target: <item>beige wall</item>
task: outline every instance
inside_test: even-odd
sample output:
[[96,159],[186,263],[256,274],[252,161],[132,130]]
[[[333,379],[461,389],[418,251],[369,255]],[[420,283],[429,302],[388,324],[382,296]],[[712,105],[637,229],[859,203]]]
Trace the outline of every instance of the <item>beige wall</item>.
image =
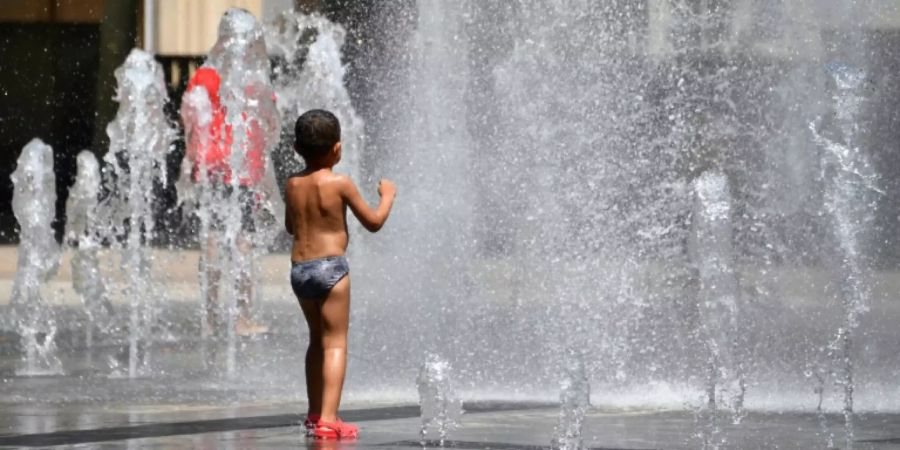
[[246,9],[260,19],[262,10],[262,0],[155,0],[155,20],[156,28],[154,49],[156,53],[163,55],[205,55],[215,42],[218,23],[222,15],[228,8],[237,7]]

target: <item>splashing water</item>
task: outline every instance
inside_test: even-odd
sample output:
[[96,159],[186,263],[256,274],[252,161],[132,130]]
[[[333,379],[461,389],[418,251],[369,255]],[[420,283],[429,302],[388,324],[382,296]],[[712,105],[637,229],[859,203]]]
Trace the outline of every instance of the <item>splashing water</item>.
[[[783,2],[601,2],[523,1],[504,3],[420,1],[394,14],[398,47],[384,53],[396,58],[366,81],[385,93],[375,112],[366,115],[368,143],[389,143],[376,162],[408,192],[382,236],[393,258],[388,265],[367,256],[367,266],[390,267],[367,280],[373,296],[386,302],[385,311],[404,306],[416,320],[390,328],[391,317],[371,307],[357,323],[379,323],[380,328],[364,334],[395,344],[383,352],[391,370],[368,369],[363,385],[379,388],[397,367],[415,368],[413,345],[425,340],[456,353],[447,355],[467,376],[459,382],[474,393],[493,388],[545,393],[557,381],[567,329],[585,329],[588,360],[610,362],[592,369],[593,389],[611,393],[603,401],[659,405],[671,402],[645,391],[649,382],[677,390],[675,403],[715,400],[718,411],[743,410],[738,372],[760,392],[807,392],[807,396],[753,396],[748,404],[782,406],[816,405],[801,372],[819,332],[816,323],[792,321],[808,305],[820,312],[828,302],[809,299],[823,284],[813,282],[827,256],[829,219],[819,186],[820,158],[810,154],[808,124],[828,99],[815,76],[830,51],[855,46],[859,23],[849,23],[831,38],[832,20]],[[719,224],[731,234],[704,255],[693,257],[691,219],[699,208],[693,181],[712,168],[727,178],[731,219]],[[891,392],[890,374],[896,364],[870,357],[891,350],[873,341],[865,373],[881,380],[869,392]],[[721,253],[731,260],[698,275],[699,263]],[[706,312],[696,306],[700,282],[711,302]],[[710,380],[716,380],[714,393],[700,390]],[[571,266],[588,274],[576,282]],[[823,310],[823,321],[835,318]]]
[[[856,328],[868,293],[853,264],[864,274],[865,249],[857,247],[872,209],[864,199],[880,190],[859,147],[868,138],[857,122],[864,114],[860,70],[834,65],[835,88],[828,94],[813,76],[832,47],[846,47],[847,35],[822,43],[829,24],[784,2],[655,2],[647,8],[627,2],[421,2],[410,13],[396,50],[400,56],[377,86],[387,100],[369,115],[368,143],[391,144],[358,160],[360,173],[384,169],[409,194],[383,233],[387,258],[372,255],[360,260],[359,284],[367,295],[385,306],[357,308],[356,345],[383,356],[384,364],[364,368],[348,381],[361,391],[396,387],[397,373],[415,374],[422,360],[414,357],[423,342],[445,349],[459,372],[458,387],[472,393],[555,395],[569,334],[582,337],[588,361],[604,361],[591,368],[591,385],[608,401],[670,406],[695,401],[698,376],[707,381],[707,397],[717,410],[729,410],[729,396],[739,390],[726,380],[743,367],[756,392],[771,394],[749,399],[762,407],[782,389],[794,394],[772,402],[771,408],[815,406],[798,369],[820,333],[820,323],[792,320],[822,283],[791,276],[798,270],[818,271],[833,240],[850,270],[836,269],[829,277],[842,283],[842,311],[826,311],[830,296],[810,306],[823,322],[841,316],[840,330],[817,377],[818,411],[824,419],[835,379],[843,391],[848,435],[852,436],[853,407],[866,407],[853,380],[889,379],[897,365],[874,356],[892,350]],[[339,69],[340,34],[321,23],[300,25],[285,34],[304,43],[282,53],[311,64],[277,69],[291,75],[276,80],[278,103],[294,94],[322,100],[296,99],[297,111],[331,99],[305,91],[304,85],[339,90],[337,78],[320,71]],[[691,248],[691,219],[704,213],[695,180],[727,175],[733,245],[721,240]],[[213,210],[237,217],[236,206],[198,188],[179,192],[199,204],[204,250]],[[195,127],[200,131],[212,121],[209,94],[200,89],[187,93],[183,105],[197,114]],[[727,310],[697,308],[697,294],[717,305],[730,294],[721,286],[741,285],[732,294],[740,309],[737,319]],[[746,338],[729,363],[726,350],[733,318]],[[237,221],[216,236],[230,253]],[[679,390],[672,398],[662,398],[646,389],[651,383]],[[834,105],[835,114],[813,122],[823,100]],[[870,400],[890,390],[877,383],[866,386]],[[234,149],[246,145],[246,134],[235,128]],[[218,305],[233,305],[239,289],[233,288]],[[847,360],[851,344],[872,349]],[[233,280],[238,262],[228,262],[223,269]],[[701,265],[713,256],[724,260],[723,267]],[[765,291],[772,279],[792,288]],[[404,308],[414,320],[398,320],[397,307]],[[821,44],[821,49],[798,48],[793,42]],[[232,114],[229,124],[251,129]],[[810,153],[810,131],[819,151]],[[710,319],[724,310],[722,323]],[[724,230],[721,220],[709,226]]]
[[585,415],[590,405],[590,387],[587,368],[585,360],[585,356],[582,352],[570,349],[564,362],[564,370],[560,394],[561,407],[556,432],[556,437],[552,443],[553,449],[568,450],[580,450],[584,448],[583,435],[583,428]]
[[[199,187],[194,185],[193,174],[194,168],[190,158],[183,158],[181,165],[180,175],[176,184],[178,203],[184,207],[186,214],[193,214],[199,221],[199,240],[201,251],[201,266],[212,263],[207,260],[211,222],[214,218],[210,215],[216,205],[213,189],[208,188],[209,182],[204,159],[200,157],[201,165],[199,169],[200,179]],[[210,96],[205,87],[198,86],[185,93],[182,98],[180,114],[183,122],[187,145],[202,148],[208,148],[212,145],[213,107]],[[199,270],[199,290],[201,298],[207,298],[210,288],[210,281],[206,270]],[[211,318],[207,316],[212,312],[206,307],[201,307],[201,336],[204,340],[208,338],[211,331],[207,325]]]
[[63,373],[61,363],[56,354],[55,336],[58,328],[52,309],[45,302],[40,289],[48,279],[55,274],[59,264],[60,252],[51,225],[55,217],[56,185],[52,148],[38,139],[34,139],[23,148],[11,178],[14,187],[12,203],[13,211],[20,227],[20,238],[17,267],[11,299],[13,321],[25,352],[23,364],[16,372],[20,375],[50,375]]
[[[262,290],[258,287],[257,260],[280,232],[284,208],[276,185],[270,151],[277,142],[280,127],[274,92],[269,77],[269,65],[262,28],[249,11],[230,8],[220,21],[217,41],[210,53],[205,66],[215,71],[221,81],[218,92],[207,92],[202,85],[185,94],[181,112],[190,146],[202,149],[219,148],[227,155],[226,169],[205,166],[207,155],[197,155],[196,179],[192,179],[191,161],[185,159],[178,184],[179,197],[200,220],[199,238],[202,268],[200,272],[201,296],[217,303],[203,308],[203,333],[206,338],[213,327],[224,325],[227,329],[226,374],[234,375],[237,363],[236,318],[242,311],[247,318],[251,300],[259,303]],[[219,99],[224,116],[223,131],[218,135],[212,130],[215,111],[214,97]],[[218,317],[226,318],[225,324],[218,324]]]
[[[732,251],[732,204],[728,180],[724,174],[716,171],[706,171],[693,182],[695,201],[692,219],[693,235],[690,247],[691,255],[699,274],[699,286],[698,306],[701,322],[701,332],[707,348],[707,367],[708,433],[707,440],[712,441],[717,440],[720,430],[717,419],[718,411],[723,410],[731,413],[734,423],[739,423],[743,415],[744,382],[740,361],[737,355],[738,288]],[[717,445],[706,445],[710,448],[718,448]]]
[[106,281],[101,273],[99,252],[103,248],[99,233],[101,229],[99,205],[101,182],[100,168],[96,158],[90,151],[83,151],[77,155],[76,166],[76,181],[70,190],[66,205],[65,245],[73,250],[71,265],[73,287],[81,299],[88,317],[88,322],[85,326],[87,346],[91,347],[93,343],[93,332],[95,327],[104,333],[109,333],[113,326],[113,308],[109,298]]
[[844,64],[834,63],[826,67],[834,81],[833,107],[835,119],[831,136],[823,135],[821,119],[810,122],[809,129],[815,143],[821,149],[822,171],[821,176],[825,186],[825,210],[830,215],[839,258],[838,266],[833,269],[840,274],[840,292],[843,316],[842,324],[825,352],[837,367],[834,371],[835,383],[843,389],[843,408],[846,450],[853,447],[854,387],[854,337],[859,324],[859,316],[867,311],[867,303],[870,296],[869,275],[864,265],[860,249],[861,242],[872,222],[875,208],[873,196],[885,193],[878,187],[879,179],[866,154],[860,147],[859,111],[865,99],[862,94],[866,77],[865,72]]
[[[296,11],[287,11],[266,27],[266,44],[270,55],[279,59],[283,63],[276,66],[273,74],[278,108],[281,117],[292,125],[294,119],[307,110],[314,109],[325,109],[333,112],[340,121],[342,143],[344,150],[340,167],[355,180],[360,180],[360,162],[365,144],[364,139],[364,123],[355,111],[345,84],[346,69],[341,60],[341,50],[347,33],[343,27],[318,14],[307,15]],[[285,145],[288,155],[279,155],[285,166],[282,171],[285,175],[302,170],[302,161],[293,151],[291,146]],[[293,142],[293,128],[287,132]]]
[[449,362],[433,354],[429,354],[421,368],[416,381],[418,388],[422,423],[421,434],[423,445],[430,431],[437,432],[440,446],[443,446],[448,434],[458,427],[458,421],[463,412],[461,399],[458,394],[453,379],[453,372]]
[[174,131],[165,114],[164,107],[168,99],[161,66],[151,54],[134,48],[121,66],[116,70],[118,111],[115,118],[107,127],[111,147],[104,159],[110,180],[108,197],[104,199],[101,207],[107,223],[100,234],[120,250],[125,279],[121,288],[123,296],[130,301],[128,375],[133,378],[150,363],[145,347],[156,322],[157,309],[162,293],[151,274],[152,255],[149,247],[155,235],[154,207],[156,186],[166,183],[165,157],[171,150]]

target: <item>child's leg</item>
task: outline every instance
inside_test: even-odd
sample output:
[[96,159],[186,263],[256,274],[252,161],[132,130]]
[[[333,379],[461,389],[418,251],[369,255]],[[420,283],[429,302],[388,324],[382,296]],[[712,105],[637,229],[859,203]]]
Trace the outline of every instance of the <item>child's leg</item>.
[[308,403],[308,415],[321,415],[322,406],[323,374],[322,370],[323,358],[322,331],[322,314],[319,300],[306,300],[300,300],[300,304],[307,322],[309,330],[309,344],[306,355],[305,368]]
[[214,334],[219,326],[218,307],[218,297],[221,278],[221,272],[220,268],[221,262],[218,258],[218,236],[215,232],[211,230],[207,238],[207,243],[205,259],[202,269],[205,274],[207,285],[206,299],[207,321],[207,325]]
[[268,327],[255,322],[252,318],[251,308],[254,294],[252,275],[254,262],[252,252],[252,244],[249,239],[241,235],[237,239],[236,243],[240,257],[243,261],[236,277],[236,284],[238,297],[237,302],[239,309],[239,313],[235,325],[235,329],[239,335],[246,336],[268,332]]
[[349,322],[350,290],[350,280],[348,274],[334,286],[327,297],[321,305],[322,315],[322,346],[324,354],[322,371],[323,379],[323,388],[321,420],[327,422],[333,422],[337,420],[337,412],[340,402],[346,368],[347,350],[347,337]]
[[241,263],[236,275],[237,295],[237,302],[240,310],[241,318],[250,319],[250,307],[252,302],[253,290],[253,285],[251,276],[253,260],[252,262],[252,243],[243,235],[238,235],[236,241],[236,249],[240,254],[239,259]]

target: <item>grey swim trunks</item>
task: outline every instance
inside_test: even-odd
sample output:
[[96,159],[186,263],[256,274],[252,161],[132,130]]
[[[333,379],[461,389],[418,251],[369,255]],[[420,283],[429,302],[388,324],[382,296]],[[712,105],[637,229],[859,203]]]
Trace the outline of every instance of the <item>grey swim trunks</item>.
[[305,261],[292,262],[291,277],[291,284],[294,292],[298,299],[324,299],[338,282],[349,273],[349,265],[345,256],[332,256]]

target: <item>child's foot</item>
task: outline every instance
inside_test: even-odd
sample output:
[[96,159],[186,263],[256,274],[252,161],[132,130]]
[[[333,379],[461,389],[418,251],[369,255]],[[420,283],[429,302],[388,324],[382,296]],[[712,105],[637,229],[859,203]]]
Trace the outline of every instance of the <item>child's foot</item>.
[[320,415],[316,414],[308,414],[304,422],[304,426],[306,430],[306,435],[310,437],[314,436],[314,432],[316,428],[316,424],[320,421]]
[[269,327],[255,322],[248,318],[239,316],[235,324],[235,332],[238,336],[247,337],[266,333],[269,331]]
[[339,419],[335,422],[325,422],[320,420],[316,423],[313,435],[318,439],[326,439],[349,440],[357,439],[358,435],[358,429],[354,424],[344,423]]

